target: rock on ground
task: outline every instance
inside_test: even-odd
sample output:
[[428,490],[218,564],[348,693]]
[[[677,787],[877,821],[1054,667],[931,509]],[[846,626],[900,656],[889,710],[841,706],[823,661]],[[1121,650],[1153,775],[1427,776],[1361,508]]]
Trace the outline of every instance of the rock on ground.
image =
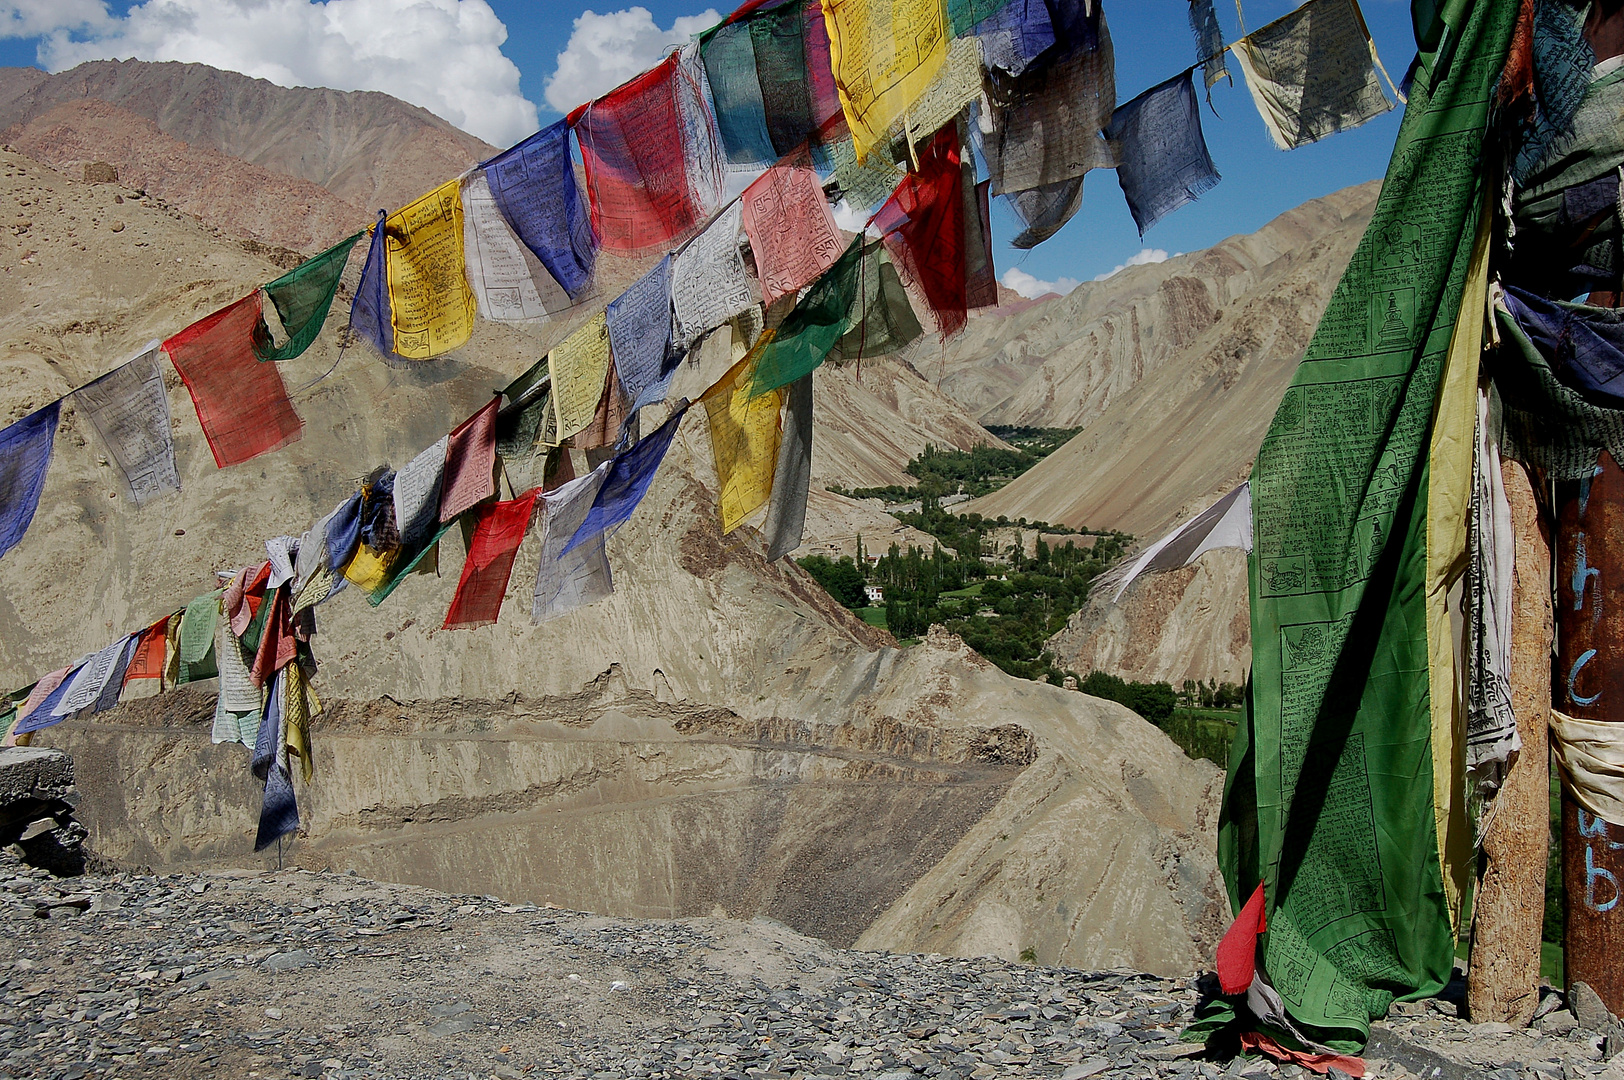
[[[1086,972],[977,959],[836,950],[770,921],[614,919],[307,871],[51,878],[2,854],[0,875],[0,1077],[236,1077],[385,1078],[667,1077],[778,1078],[844,1075],[863,1078],[1120,1077],[1297,1077],[1301,1070],[1243,1059],[1213,1060],[1177,1039],[1197,1000],[1192,982],[1122,971]],[[1601,1063],[1595,1036],[1468,1025],[1424,1004],[1376,1031],[1371,1075],[1550,1080],[1618,1074]]]

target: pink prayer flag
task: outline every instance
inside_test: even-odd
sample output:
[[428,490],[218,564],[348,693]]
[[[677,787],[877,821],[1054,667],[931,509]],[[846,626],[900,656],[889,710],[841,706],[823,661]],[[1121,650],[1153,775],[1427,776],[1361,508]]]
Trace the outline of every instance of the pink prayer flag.
[[742,193],[742,220],[752,248],[765,302],[769,304],[806,286],[834,264],[846,247],[808,153],[804,145],[762,174]]
[[495,462],[496,420],[501,398],[497,396],[452,432],[448,441],[442,483],[439,520],[443,525],[495,493],[494,466]]

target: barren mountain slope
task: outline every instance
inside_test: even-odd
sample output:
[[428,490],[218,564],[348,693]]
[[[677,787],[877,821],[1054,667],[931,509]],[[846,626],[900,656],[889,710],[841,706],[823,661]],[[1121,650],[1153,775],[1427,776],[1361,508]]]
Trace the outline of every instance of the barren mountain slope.
[[8,146],[71,176],[81,175],[84,163],[102,161],[116,164],[120,186],[142,190],[228,234],[311,254],[320,251],[371,223],[372,215],[315,183],[254,165],[206,146],[193,146],[164,133],[151,120],[95,98],[61,104],[5,133]]
[[[23,69],[0,69],[0,129],[32,120],[60,104],[88,98],[103,100],[146,117],[169,135],[197,147],[208,147],[267,169],[312,181],[367,211],[400,206],[494,152],[494,148],[424,110],[379,92],[287,87],[198,64],[108,60],[90,62],[41,79]],[[30,87],[6,102],[6,87],[33,82]]]
[[[363,868],[377,876],[624,914],[764,913],[834,940],[1012,958],[1027,947],[1052,964],[1185,972],[1207,959],[1224,917],[1213,852],[1218,774],[1120,706],[1009,677],[944,635],[905,652],[837,606],[792,562],[765,563],[752,529],[719,535],[704,423],[694,412],[639,512],[609,545],[618,587],[612,598],[535,628],[526,601],[539,545],[523,545],[500,623],[470,632],[439,630],[463,559],[455,530],[443,545],[440,572],[411,579],[375,611],[353,589],[319,610],[318,687],[329,709],[315,724],[315,780],[299,787],[303,834],[289,856],[308,865]],[[263,558],[262,538],[305,529],[376,462],[400,463],[467,415],[538,353],[536,336],[485,324],[461,356],[398,370],[356,348],[330,377],[292,396],[306,423],[302,442],[229,470],[214,468],[183,387],[169,386],[184,490],[137,510],[127,505],[87,420],[68,403],[40,511],[27,537],[0,562],[0,680],[18,686],[215,586],[215,571]],[[197,224],[0,154],[0,194],[33,217],[25,234],[0,233],[0,397],[11,420],[278,272]],[[156,866],[263,864],[248,853],[260,796],[242,747],[209,745],[208,683],[41,734],[76,754],[93,843],[111,856]],[[312,351],[284,368],[290,387],[315,379],[336,360],[336,319]]]

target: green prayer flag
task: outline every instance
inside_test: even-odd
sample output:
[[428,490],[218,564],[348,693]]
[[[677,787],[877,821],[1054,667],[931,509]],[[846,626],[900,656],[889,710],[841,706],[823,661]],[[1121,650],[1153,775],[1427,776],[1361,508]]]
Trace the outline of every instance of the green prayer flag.
[[[366,594],[369,604],[374,607],[381,605],[403,580],[417,568],[422,560],[431,552],[435,552],[441,538],[454,522],[447,522],[440,527],[405,565],[396,570],[384,584],[374,591]],[[472,517],[466,514],[461,517]]]
[[284,361],[298,357],[313,343],[321,330],[332,304],[351,249],[365,233],[361,232],[342,241],[263,287],[276,309],[288,338],[280,347],[271,342],[268,332],[256,333],[254,343],[256,356],[262,361]]
[[[1260,449],[1251,478],[1255,542],[1249,561],[1253,662],[1246,712],[1232,748],[1219,835],[1220,860],[1236,912],[1262,881],[1268,906],[1259,964],[1303,1036],[1338,1050],[1357,1050],[1394,1000],[1432,997],[1449,981],[1454,959],[1453,914],[1442,848],[1435,784],[1452,784],[1453,761],[1435,761],[1429,591],[1438,553],[1427,548],[1430,483],[1451,472],[1430,457],[1435,415],[1485,199],[1484,152],[1492,91],[1504,64],[1518,4],[1485,0],[1449,0],[1442,7],[1451,57],[1423,55],[1373,218],[1334,295]],[[1236,1019],[1231,999],[1221,999],[1199,1017],[1190,1034],[1208,1034]],[[1268,1033],[1292,1045],[1290,1034],[1270,1027]]]
[[857,295],[865,244],[861,233],[833,265],[810,286],[778,328],[774,339],[764,347],[758,359],[750,392],[753,398],[794,382],[819,366],[835,345],[851,327],[852,312]]
[[549,362],[546,356],[501,391],[506,403],[496,417],[496,450],[505,460],[528,458],[533,454],[550,401]]
[[224,592],[218,590],[194,599],[187,605],[182,615],[178,637],[178,647],[179,657],[183,664],[195,664],[203,661],[214,648],[216,627],[220,614],[219,601]]
[[885,355],[899,350],[920,337],[923,331],[896,269],[881,241],[873,241],[865,252],[859,274],[859,288],[851,318],[852,327],[829,352],[828,359],[838,362]]

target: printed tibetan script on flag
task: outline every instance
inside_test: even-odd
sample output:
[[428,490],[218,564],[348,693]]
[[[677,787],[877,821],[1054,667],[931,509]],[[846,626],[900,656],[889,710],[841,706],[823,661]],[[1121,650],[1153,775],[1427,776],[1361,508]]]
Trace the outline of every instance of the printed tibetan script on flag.
[[165,493],[180,490],[181,484],[176,467],[170,414],[162,373],[156,361],[161,346],[155,341],[138,356],[75,392],[73,398],[85,411],[106,446],[110,456],[124,476],[133,502],[138,506]]

